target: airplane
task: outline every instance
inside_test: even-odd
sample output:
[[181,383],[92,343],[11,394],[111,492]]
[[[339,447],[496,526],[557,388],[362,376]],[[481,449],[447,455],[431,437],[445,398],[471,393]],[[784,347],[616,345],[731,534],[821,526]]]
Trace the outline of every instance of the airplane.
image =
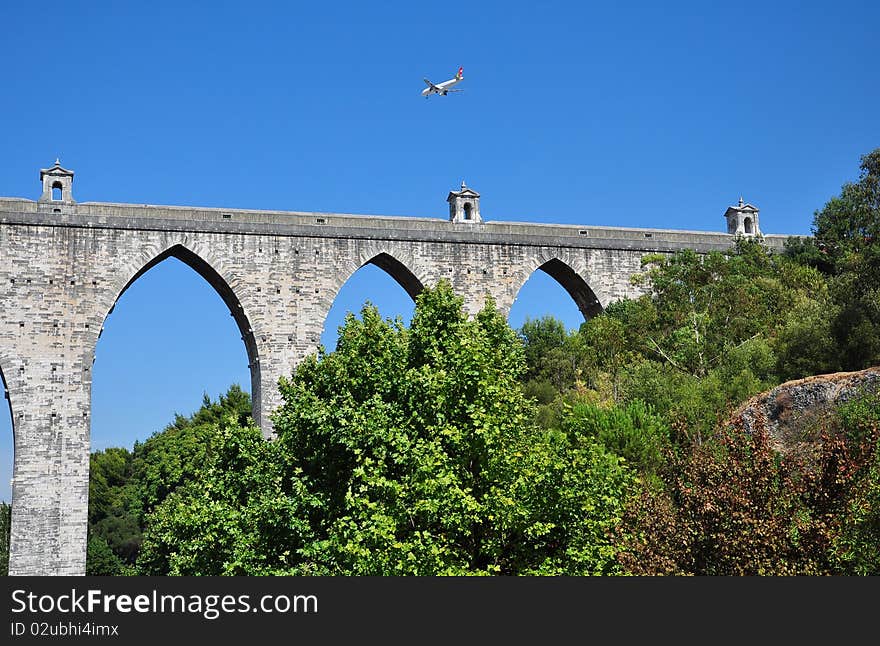
[[460,67],[455,77],[435,85],[425,77],[424,82],[429,86],[420,93],[427,98],[432,94],[436,94],[445,96],[450,92],[459,92],[463,90],[459,89],[452,89],[452,87],[463,79],[463,67]]

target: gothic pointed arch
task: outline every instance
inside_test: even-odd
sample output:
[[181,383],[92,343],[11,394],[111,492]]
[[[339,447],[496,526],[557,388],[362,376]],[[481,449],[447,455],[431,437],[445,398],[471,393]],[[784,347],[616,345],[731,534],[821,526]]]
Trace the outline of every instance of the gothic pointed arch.
[[534,269],[525,275],[517,290],[517,296],[525,283],[535,271],[540,270],[552,277],[570,296],[586,321],[602,312],[603,306],[599,296],[585,277],[586,273],[582,268],[580,272],[571,265],[575,265],[555,255],[550,257],[543,256],[536,258]]
[[[5,406],[8,411],[10,436],[3,437],[0,443],[4,446],[3,457],[3,470],[5,474],[7,467],[10,478],[14,481],[15,477],[15,458],[19,455],[17,443],[19,439],[16,434],[16,428],[13,404],[13,394],[10,390],[10,385],[7,381],[7,376],[8,372],[4,372],[4,367],[8,369],[10,364],[6,356],[0,356],[0,387],[3,393],[5,401]],[[9,503],[14,504],[14,487],[11,487]],[[7,454],[6,449],[7,443],[11,450]],[[0,418],[6,413],[0,412]],[[4,427],[3,432],[5,436],[6,430]]]
[[407,293],[414,301],[424,288],[422,281],[404,264],[396,258],[386,252],[382,252],[369,259],[365,264],[372,264],[382,269],[392,277]]
[[338,297],[359,270],[369,265],[377,267],[401,287],[413,303],[424,288],[425,281],[416,270],[410,269],[416,265],[406,253],[395,253],[391,248],[370,243],[360,248],[337,268],[331,290],[327,290],[320,302],[322,329],[326,330]]
[[92,355],[89,359],[87,365],[93,362],[95,348],[105,321],[123,294],[144,274],[163,261],[173,257],[190,267],[210,285],[220,297],[229,310],[241,334],[241,338],[244,343],[251,373],[251,396],[254,406],[254,420],[260,425],[260,413],[259,408],[261,384],[259,351],[256,337],[245,308],[235,289],[237,282],[235,276],[227,273],[219,263],[210,258],[210,252],[204,249],[192,248],[183,241],[176,241],[161,249],[147,247],[136,257],[129,260],[124,270],[118,272],[118,278],[113,288],[108,290],[99,312],[100,317],[91,347]]
[[371,245],[363,247],[356,256],[337,271],[332,298],[336,296],[341,288],[357,270],[366,265],[373,265],[383,270],[403,288],[414,302],[424,288],[425,280],[414,270],[415,264],[412,258],[404,253],[397,253],[383,246]]
[[4,366],[8,367],[9,363],[5,357],[0,357],[0,386],[2,389],[5,402],[5,406],[8,411],[12,433],[13,447],[15,442],[15,419],[12,398],[13,400],[13,395],[10,391],[9,384],[7,381],[6,374],[4,371]]

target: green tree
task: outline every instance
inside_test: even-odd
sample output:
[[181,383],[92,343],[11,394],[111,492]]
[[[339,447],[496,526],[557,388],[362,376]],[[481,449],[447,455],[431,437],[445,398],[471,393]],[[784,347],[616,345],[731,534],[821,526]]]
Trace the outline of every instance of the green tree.
[[[102,451],[95,451],[90,456],[89,501],[89,521],[88,532],[90,548],[87,554],[87,572],[108,574],[121,574],[122,563],[133,563],[140,545],[141,531],[139,524],[139,504],[136,488],[132,480],[132,454],[124,448],[109,448]],[[120,562],[118,568],[105,558],[107,550],[112,551],[114,558],[113,563]],[[100,564],[91,562],[92,557],[100,559]]]
[[880,364],[880,282],[868,282],[875,280],[866,272],[857,270],[844,272],[832,279],[831,286],[834,300],[837,306],[835,314],[831,322],[831,331],[836,343],[842,370],[858,370]]
[[89,504],[89,548],[87,552],[87,571],[96,574],[130,574],[140,551],[145,519],[151,510],[175,490],[195,479],[206,460],[222,419],[231,419],[233,423],[240,424],[250,418],[251,409],[250,398],[238,385],[234,385],[215,402],[205,395],[202,406],[190,416],[176,415],[172,423],[143,442],[136,442],[131,452],[123,448],[114,448],[93,452],[90,457]]
[[859,181],[852,183],[844,183],[839,196],[834,197],[814,215],[813,230],[817,246],[829,260],[832,275],[831,292],[836,308],[830,327],[836,343],[841,365],[844,370],[856,370],[880,363],[880,147],[861,157]]
[[242,427],[230,416],[220,422],[212,441],[212,449],[196,476],[173,491],[147,516],[145,539],[137,560],[138,573],[151,575],[284,574],[289,565],[299,559],[297,554],[312,542],[308,519],[313,512],[306,491],[291,491],[296,479],[289,476],[295,468],[280,451],[277,443],[264,441],[260,430],[251,423]]
[[620,313],[627,316],[623,322],[631,327],[630,336],[641,356],[667,363],[680,370],[698,377],[706,376],[713,368],[726,361],[729,354],[755,337],[771,337],[784,320],[784,314],[794,305],[811,296],[808,291],[811,286],[802,284],[803,276],[786,268],[788,260],[772,254],[757,240],[741,239],[729,253],[711,252],[702,257],[689,249],[666,257],[645,257],[647,272],[641,279],[649,281],[653,293],[641,299],[641,308],[622,308]]
[[130,570],[123,561],[113,550],[102,536],[98,535],[92,535],[87,542],[86,576],[119,576],[131,574]]
[[131,478],[131,467],[132,455],[126,448],[110,448],[100,451],[94,451],[90,456],[89,487],[89,524],[94,524],[109,516],[117,515],[125,513],[129,505],[129,492],[126,486]]
[[671,432],[666,420],[653,412],[652,407],[639,400],[634,400],[625,405],[606,407],[598,406],[590,402],[578,402],[571,408],[563,423],[563,429],[593,438],[610,452],[623,458],[630,467],[643,474],[652,475],[660,469],[665,459],[664,455],[670,446]]
[[254,431],[228,424],[196,485],[177,489],[151,516],[139,565],[145,574],[340,574],[381,575],[610,573],[617,569],[611,533],[620,516],[630,476],[622,461],[592,438],[574,433],[548,432],[533,425],[530,405],[517,382],[525,370],[523,344],[491,303],[470,320],[446,281],[419,295],[411,328],[381,318],[374,307],[365,306],[359,319],[350,314],[340,329],[336,351],[308,357],[280,387],[284,403],[273,417],[277,439],[263,443]]
[[580,332],[587,346],[593,351],[594,365],[598,368],[606,371],[610,376],[612,387],[612,394],[615,402],[620,398],[619,392],[620,372],[629,357],[628,348],[628,341],[624,323],[615,317],[599,315],[582,325]]
[[[835,272],[851,271],[864,272],[865,279],[880,268],[880,147],[861,157],[859,180],[854,183],[848,182],[843,185],[839,196],[834,197],[820,210],[814,214],[813,231],[817,247],[830,258]],[[877,274],[873,274],[875,286],[879,283]]]
[[528,394],[544,404],[550,402],[558,395],[572,389],[580,378],[585,358],[577,335],[568,332],[563,322],[551,316],[546,316],[539,319],[527,319],[519,330],[519,335],[523,341],[526,366],[522,379]]
[[866,391],[848,401],[839,407],[834,416],[837,425],[847,442],[861,458],[853,470],[853,483],[838,518],[833,548],[833,560],[839,573],[851,575],[880,575],[880,392]]
[[798,378],[813,374],[823,374],[840,371],[842,363],[832,325],[836,317],[836,307],[826,299],[804,302],[792,309],[778,333],[776,341],[777,363],[777,372],[781,380],[786,380]]
[[[740,239],[729,252],[700,255],[690,251],[643,257],[644,272],[633,279],[651,289],[642,297],[609,304],[604,313],[581,327],[587,354],[601,358],[597,365],[610,374],[616,401],[623,403],[639,399],[649,404],[672,424],[675,438],[688,442],[709,436],[717,424],[742,400],[779,382],[780,377],[806,376],[817,365],[826,366],[836,358],[830,325],[807,327],[794,311],[827,318],[828,291],[826,278],[817,270],[780,254],[771,254],[759,240]],[[600,335],[602,319],[616,321],[617,325]]]
[[206,461],[221,421],[230,417],[236,424],[246,425],[251,418],[252,408],[250,396],[235,384],[214,403],[205,393],[202,406],[188,418],[177,413],[174,421],[160,432],[153,435],[144,442],[135,444],[132,459],[132,476],[138,487],[137,495],[143,513],[148,513],[176,488],[193,479],[202,464]]

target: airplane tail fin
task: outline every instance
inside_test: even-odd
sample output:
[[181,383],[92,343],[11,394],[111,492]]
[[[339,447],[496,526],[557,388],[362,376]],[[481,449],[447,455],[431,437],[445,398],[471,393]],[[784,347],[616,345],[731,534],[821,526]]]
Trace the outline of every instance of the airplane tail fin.
[[461,67],[459,67],[456,77],[459,81],[460,80],[463,78],[463,66]]

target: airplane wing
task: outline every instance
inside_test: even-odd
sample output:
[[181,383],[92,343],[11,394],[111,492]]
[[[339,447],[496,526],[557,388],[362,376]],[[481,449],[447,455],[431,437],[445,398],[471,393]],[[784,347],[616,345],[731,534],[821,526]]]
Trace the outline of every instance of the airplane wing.
[[428,88],[422,91],[422,95],[427,96],[431,93],[435,93],[441,95],[445,95],[450,92],[461,92],[461,89],[452,89],[452,86],[458,83],[462,79],[457,76],[457,77],[435,85],[431,81],[426,78],[423,79]]

